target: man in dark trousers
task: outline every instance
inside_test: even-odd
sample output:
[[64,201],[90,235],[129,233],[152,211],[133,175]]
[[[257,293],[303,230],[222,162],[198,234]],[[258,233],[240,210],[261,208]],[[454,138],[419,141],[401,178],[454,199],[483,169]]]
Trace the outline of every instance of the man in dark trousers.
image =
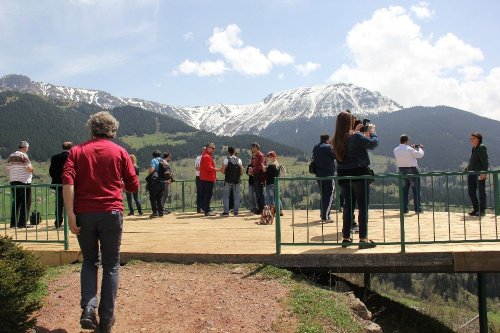
[[[83,310],[80,319],[80,324],[83,329],[97,329],[101,333],[109,333],[115,322],[115,301],[119,283],[120,249],[123,224],[123,189],[128,192],[138,192],[139,182],[131,158],[125,149],[114,143],[111,139],[115,137],[119,123],[109,112],[102,111],[90,116],[87,125],[91,133],[91,140],[73,147],[70,152],[63,171],[63,193],[70,231],[77,236],[83,257],[81,272],[81,294],[80,305]],[[103,268],[101,285],[100,302],[97,294],[99,261]],[[98,305],[99,324],[96,319],[95,310]]]
[[73,146],[72,142],[67,141],[62,144],[63,151],[60,153],[52,156],[49,171],[50,176],[52,180],[51,184],[59,186],[52,186],[55,190],[56,196],[55,219],[54,223],[56,228],[58,228],[62,226],[64,222],[63,215],[63,207],[64,203],[63,199],[62,182],[62,177],[63,169],[69,154],[69,151]]
[[[486,204],[486,174],[476,174],[480,171],[487,171],[489,167],[488,155],[486,146],[483,143],[483,136],[478,132],[473,132],[470,137],[470,142],[472,147],[472,151],[466,171],[471,172],[476,172],[473,174],[469,174],[467,178],[468,192],[473,208],[468,214],[471,216],[485,216]],[[478,199],[477,192],[479,192],[479,201]]]
[[[316,177],[330,177],[335,175],[335,155],[333,151],[332,146],[329,142],[330,138],[328,134],[322,134],[320,137],[320,141],[313,149],[313,159],[316,166]],[[318,180],[321,195],[320,210],[321,223],[328,223],[332,222],[330,218],[330,213],[335,191],[335,182],[332,178],[331,180]]]
[[249,172],[253,177],[254,185],[254,189],[257,202],[257,211],[255,211],[255,214],[261,214],[265,204],[264,195],[265,174],[264,170],[266,162],[265,158],[263,154],[260,150],[260,145],[255,142],[251,144],[252,159],[252,163],[253,167],[249,168]]

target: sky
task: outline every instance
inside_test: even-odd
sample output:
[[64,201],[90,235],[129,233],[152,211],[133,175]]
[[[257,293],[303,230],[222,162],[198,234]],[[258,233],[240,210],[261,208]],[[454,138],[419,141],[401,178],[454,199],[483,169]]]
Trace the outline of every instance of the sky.
[[24,74],[33,80],[71,87],[103,90],[119,97],[135,97],[177,106],[256,103],[272,93],[301,87],[339,83],[350,83],[379,92],[406,107],[448,105],[500,121],[500,110],[500,0],[387,1],[383,0],[356,1],[342,0],[142,0],[0,0],[0,77],[9,74]]

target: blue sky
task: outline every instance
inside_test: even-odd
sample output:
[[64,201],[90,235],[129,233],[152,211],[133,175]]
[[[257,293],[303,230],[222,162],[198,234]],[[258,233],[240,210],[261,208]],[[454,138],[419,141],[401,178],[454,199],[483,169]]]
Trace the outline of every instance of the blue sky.
[[255,103],[273,92],[306,86],[343,82],[352,83],[380,92],[407,107],[417,105],[448,105],[500,120],[500,49],[498,34],[500,30],[500,0],[470,1],[386,1],[280,0],[188,0],[176,1],[144,0],[139,1],[99,0],[0,0],[0,76],[8,74],[25,74],[33,80],[68,86],[102,90],[117,96],[134,97],[180,106]]

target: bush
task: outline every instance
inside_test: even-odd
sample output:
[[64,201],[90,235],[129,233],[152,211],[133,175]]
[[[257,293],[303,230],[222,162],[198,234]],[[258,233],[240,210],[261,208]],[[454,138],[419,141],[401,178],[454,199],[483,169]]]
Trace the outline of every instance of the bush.
[[34,327],[37,319],[32,317],[32,313],[41,308],[41,298],[36,296],[36,292],[39,288],[40,280],[43,276],[45,272],[45,268],[32,253],[22,249],[15,243],[11,239],[0,236],[0,324],[0,333],[15,332],[25,332],[29,329]]

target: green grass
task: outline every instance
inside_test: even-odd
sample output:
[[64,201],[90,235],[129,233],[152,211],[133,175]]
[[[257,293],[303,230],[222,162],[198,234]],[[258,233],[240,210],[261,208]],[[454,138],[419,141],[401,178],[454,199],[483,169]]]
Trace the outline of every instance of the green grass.
[[[138,149],[148,146],[154,146],[161,142],[168,142],[169,145],[174,146],[180,144],[185,144],[188,142],[182,139],[180,140],[176,140],[177,134],[172,134],[159,132],[152,134],[146,134],[142,137],[136,136],[124,136],[120,138],[122,140],[133,148]],[[182,133],[183,137],[188,133]]]
[[354,318],[347,304],[347,300],[345,296],[322,288],[309,282],[298,278],[292,273],[286,270],[267,265],[260,265],[254,270],[256,274],[264,278],[279,280],[283,283],[290,285],[291,291],[288,298],[285,302],[290,311],[298,319],[298,333],[344,332],[347,333],[353,333],[362,332],[363,328]]

